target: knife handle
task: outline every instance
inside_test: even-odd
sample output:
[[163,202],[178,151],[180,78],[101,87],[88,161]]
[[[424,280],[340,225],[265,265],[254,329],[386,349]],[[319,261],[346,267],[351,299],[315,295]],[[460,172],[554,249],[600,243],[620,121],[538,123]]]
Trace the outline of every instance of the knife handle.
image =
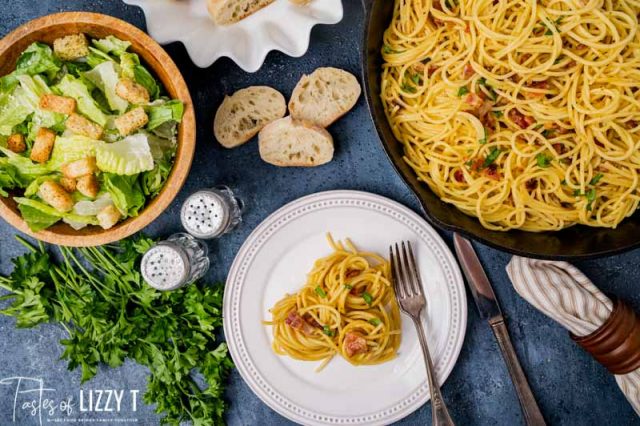
[[509,333],[503,318],[490,322],[491,326],[500,348],[505,361],[520,403],[525,421],[527,425],[536,426],[542,426],[546,425],[545,421],[535,399],[518,359],[510,338]]

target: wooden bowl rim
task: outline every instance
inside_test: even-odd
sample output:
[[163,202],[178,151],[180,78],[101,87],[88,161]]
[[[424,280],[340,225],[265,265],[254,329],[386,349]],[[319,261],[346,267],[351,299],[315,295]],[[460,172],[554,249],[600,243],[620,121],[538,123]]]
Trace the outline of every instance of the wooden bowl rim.
[[[9,207],[5,197],[0,198],[0,216],[16,229],[38,240],[58,245],[74,247],[85,247],[103,245],[123,239],[137,232],[155,220],[172,202],[182,187],[190,171],[195,149],[195,114],[188,87],[176,64],[161,46],[147,34],[130,23],[108,15],[90,12],[61,12],[40,17],[19,26],[0,40],[0,56],[5,55],[14,44],[31,33],[62,24],[82,24],[110,30],[114,28],[130,35],[127,40],[134,40],[140,44],[147,55],[153,56],[162,66],[175,89],[175,97],[181,100],[185,106],[183,118],[178,128],[178,145],[172,170],[162,190],[142,211],[139,215],[121,222],[108,231],[94,226],[96,233],[86,232],[82,235],[62,234],[47,229],[37,232],[32,232],[22,217]],[[151,72],[158,78],[157,68],[149,66]]]

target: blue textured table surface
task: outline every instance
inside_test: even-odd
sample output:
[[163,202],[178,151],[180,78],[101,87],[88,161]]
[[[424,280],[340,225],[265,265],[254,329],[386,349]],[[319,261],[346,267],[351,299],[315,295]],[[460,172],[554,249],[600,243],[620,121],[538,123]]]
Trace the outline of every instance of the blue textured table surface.
[[[300,76],[320,66],[337,66],[358,74],[363,14],[359,0],[345,0],[345,17],[339,25],[317,27],[313,30],[310,50],[304,57],[296,59],[272,52],[259,72],[248,75],[226,58],[207,69],[199,69],[192,64],[181,44],[172,44],[165,47],[181,69],[191,91],[198,121],[198,140],[196,156],[187,184],[169,209],[145,231],[153,236],[166,236],[179,230],[179,208],[186,195],[199,188],[225,183],[237,189],[248,205],[243,224],[236,231],[209,245],[212,258],[211,280],[223,280],[237,250],[253,228],[270,213],[284,204],[306,194],[329,189],[355,189],[369,191],[389,197],[417,210],[417,202],[395,173],[383,152],[362,97],[354,110],[330,129],[337,142],[336,158],[329,165],[315,169],[279,169],[262,162],[258,156],[256,143],[252,142],[234,150],[223,150],[214,140],[211,127],[213,114],[223,95],[252,84],[266,84],[281,90],[287,98]],[[575,425],[628,425],[640,423],[610,375],[570,340],[565,330],[535,310],[517,295],[510,285],[505,270],[509,255],[480,245],[476,246],[505,312],[515,347],[545,416],[550,424]],[[523,423],[517,400],[495,341],[487,324],[480,320],[470,300],[466,340],[457,364],[442,390],[457,424],[510,425]],[[66,362],[58,361],[62,351],[57,341],[64,337],[62,329],[52,325],[30,330],[16,329],[13,318],[1,317],[0,322],[0,378],[19,376],[42,379],[46,387],[56,389],[47,395],[57,401],[72,397],[76,403],[81,389],[86,400],[89,390],[114,389],[144,393],[147,371],[131,362],[118,369],[102,368],[93,380],[80,386],[80,371],[67,372]],[[66,1],[2,0],[0,36],[32,18],[64,10],[82,10],[106,13],[126,20],[144,29],[145,21],[141,11],[118,0]],[[611,258],[581,262],[577,265],[604,291],[621,296],[640,309],[640,250]],[[277,425],[290,423],[261,403],[234,371],[229,380],[227,397],[230,402],[227,420],[230,425]],[[126,396],[120,413],[78,413],[70,417],[80,419],[137,419],[138,424],[151,425],[160,423],[152,408],[144,405],[139,398],[135,413]],[[15,230],[0,220],[0,274],[9,272],[11,258],[23,251],[14,239]],[[14,405],[14,386],[0,386],[0,425],[11,425]],[[428,404],[399,423],[408,425],[429,424],[432,409]],[[37,424],[37,419],[18,410],[15,424]],[[449,234],[441,233],[447,242],[452,242]]]

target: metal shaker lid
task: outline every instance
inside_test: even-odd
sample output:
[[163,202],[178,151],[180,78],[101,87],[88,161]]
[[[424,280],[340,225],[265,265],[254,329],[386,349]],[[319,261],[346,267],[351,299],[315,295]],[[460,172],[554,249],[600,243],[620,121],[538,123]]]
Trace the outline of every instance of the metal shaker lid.
[[203,190],[193,193],[184,203],[181,210],[181,218],[182,224],[187,232],[197,238],[206,239],[215,237],[219,235],[226,229],[229,218],[229,207],[227,202],[220,195],[215,192],[207,190]]
[[146,282],[151,286],[159,290],[173,290],[180,287],[185,284],[189,276],[190,264],[186,254],[182,248],[177,245],[170,242],[161,242],[147,251],[144,255],[141,262],[141,272]]

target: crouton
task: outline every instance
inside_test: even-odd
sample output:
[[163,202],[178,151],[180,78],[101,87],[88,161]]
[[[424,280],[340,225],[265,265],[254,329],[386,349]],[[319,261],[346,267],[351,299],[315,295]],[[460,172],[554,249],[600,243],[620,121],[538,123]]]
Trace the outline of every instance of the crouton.
[[59,211],[64,212],[70,211],[74,207],[74,202],[71,196],[57,183],[53,181],[45,181],[40,186],[38,192],[38,196],[45,202]]
[[77,190],[83,195],[87,197],[94,198],[96,197],[100,189],[98,181],[95,175],[91,174],[80,177],[77,181]]
[[77,179],[83,176],[89,175],[95,173],[97,170],[96,161],[96,157],[87,157],[82,159],[71,162],[66,164],[61,167],[61,170],[65,178]]
[[150,100],[150,95],[146,88],[130,79],[120,79],[116,86],[115,90],[117,95],[123,99],[133,104],[139,104],[148,103]]
[[115,119],[114,122],[116,127],[122,136],[125,136],[130,134],[136,130],[144,126],[148,123],[148,117],[146,113],[142,107],[138,107]]
[[30,156],[31,160],[40,163],[44,163],[48,161],[55,143],[56,134],[52,130],[45,128],[40,128],[37,133],[31,152]]
[[93,122],[78,114],[73,113],[67,118],[66,123],[66,129],[73,133],[91,138],[96,140],[101,138],[104,131],[103,127]]
[[23,135],[19,134],[12,134],[7,140],[7,148],[12,151],[16,153],[21,153],[26,151],[26,144]]
[[44,94],[40,97],[39,106],[40,108],[46,110],[69,115],[75,111],[76,105],[76,100],[72,98],[68,97],[51,94]]
[[76,179],[63,177],[59,179],[59,183],[67,192],[72,193],[76,190],[77,182],[76,184]]
[[54,51],[55,55],[62,60],[71,61],[87,56],[89,53],[89,44],[84,34],[80,33],[70,35],[56,39],[53,43]]
[[103,209],[97,214],[97,218],[100,226],[104,229],[109,229],[115,225],[120,219],[121,215],[118,209],[112,204]]

